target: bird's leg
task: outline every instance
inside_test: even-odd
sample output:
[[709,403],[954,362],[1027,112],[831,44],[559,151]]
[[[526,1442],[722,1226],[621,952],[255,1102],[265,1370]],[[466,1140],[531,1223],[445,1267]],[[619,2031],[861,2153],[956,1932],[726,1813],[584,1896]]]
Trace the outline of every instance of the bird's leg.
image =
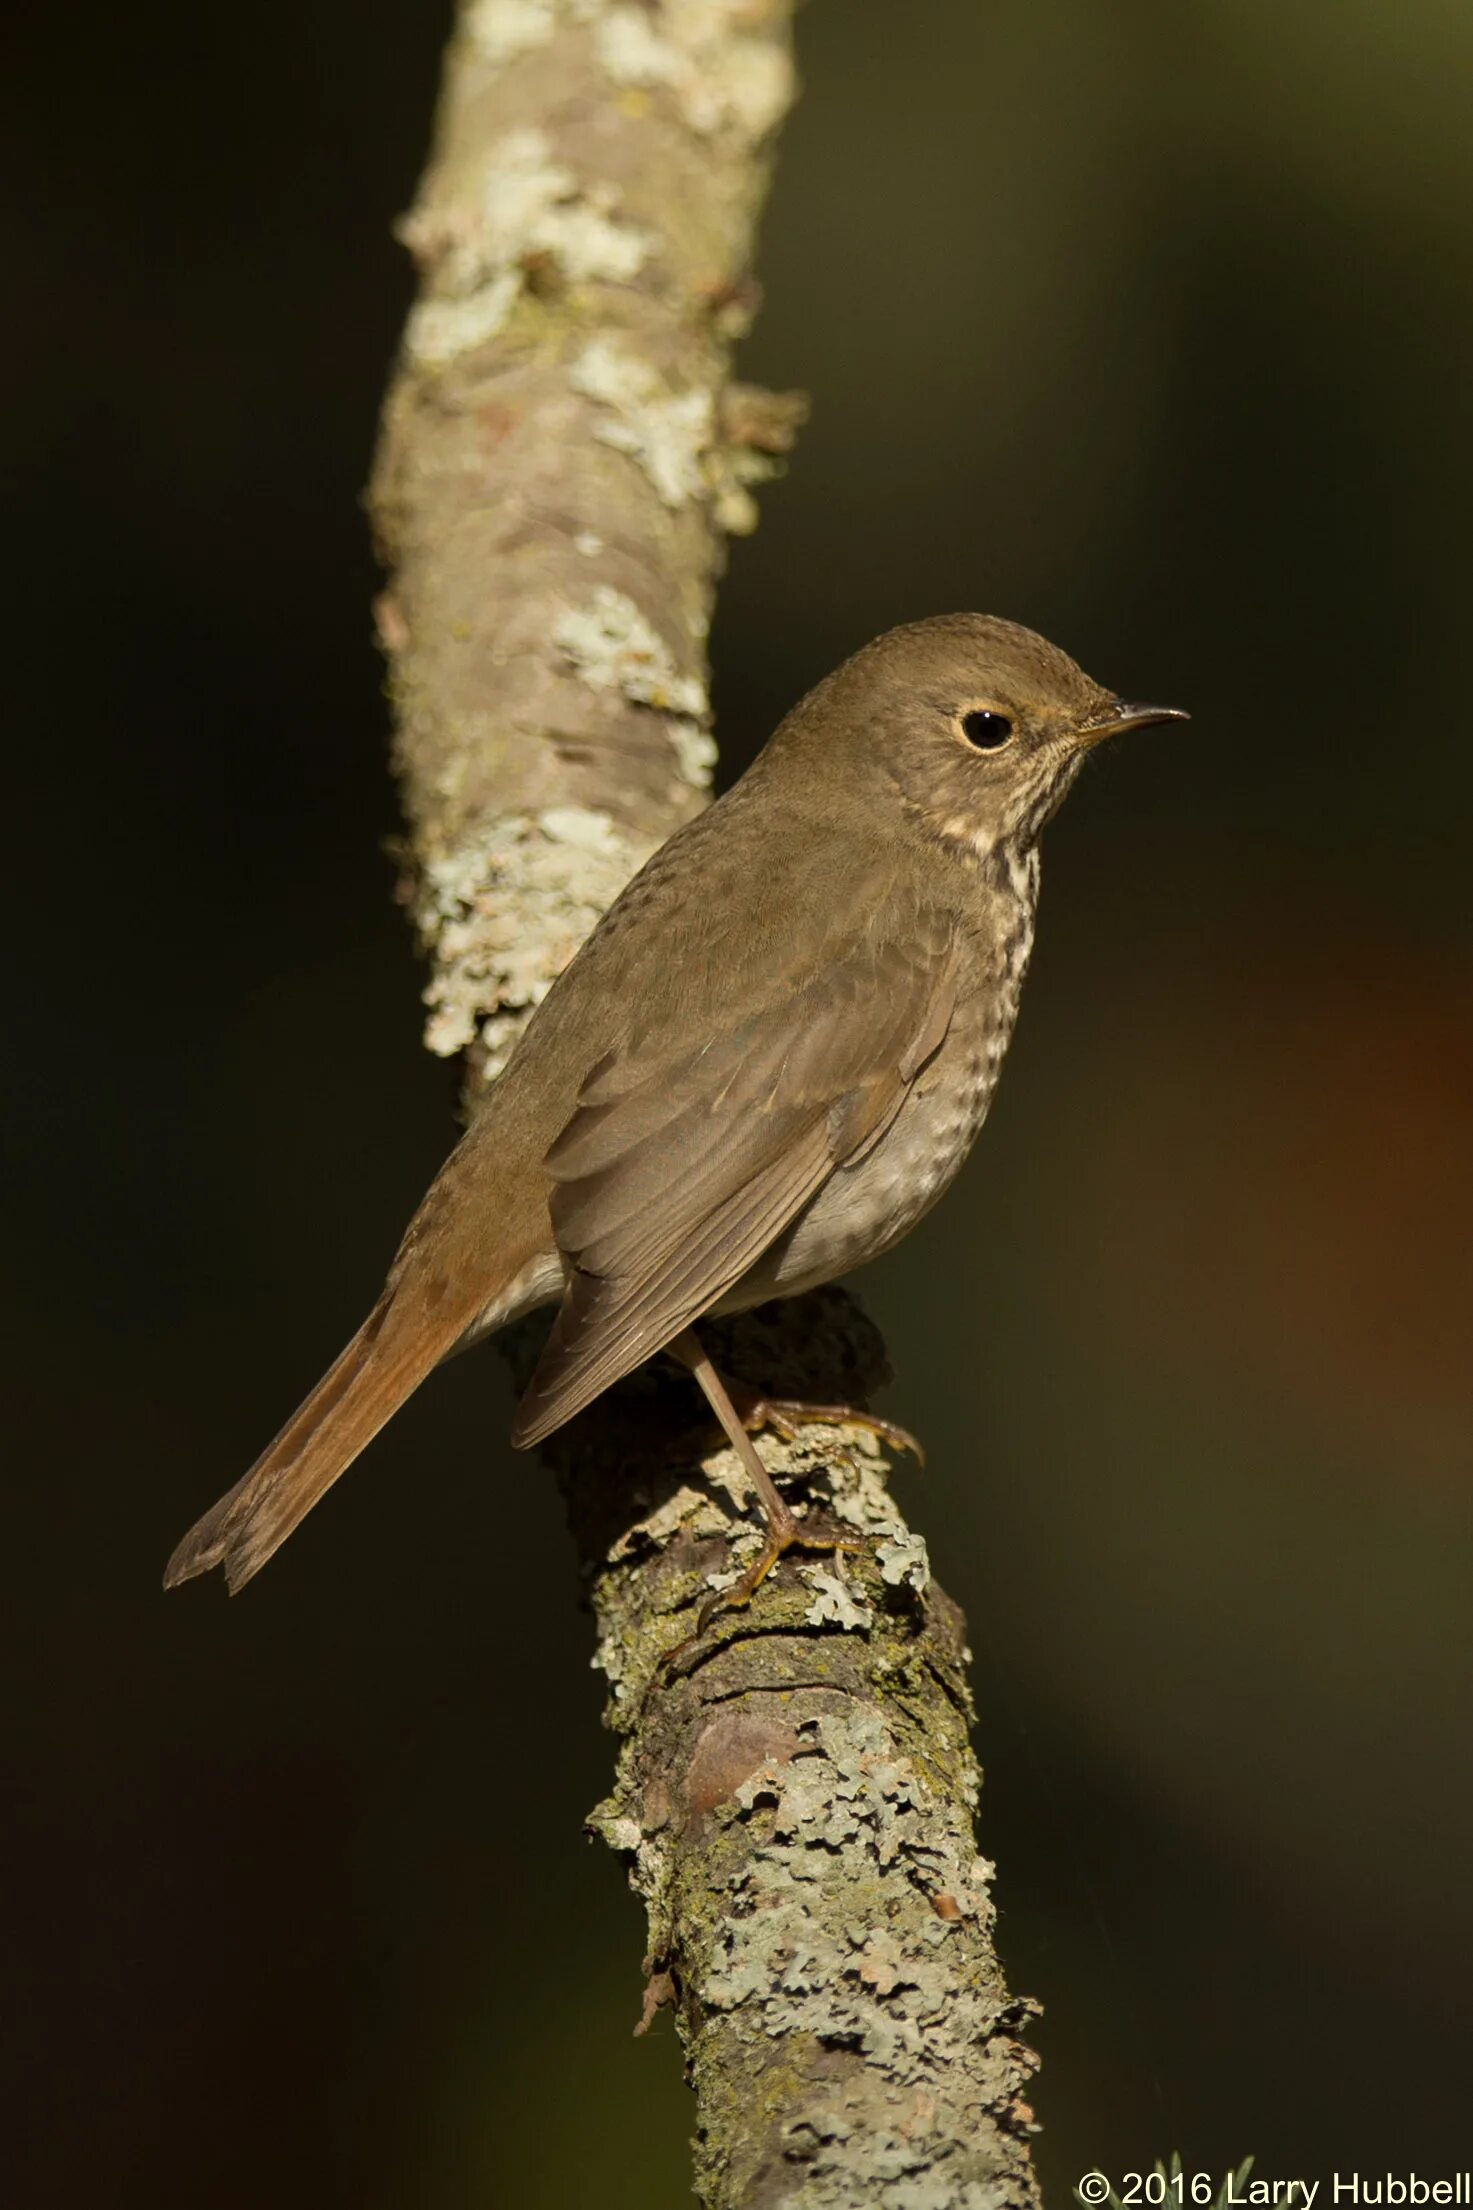
[[686,1330],[667,1347],[694,1376],[753,1483],[772,1531],[785,1530],[797,1523],[752,1442],[748,1426],[736,1410],[728,1390],[693,1330]]
[[730,1589],[710,1593],[697,1615],[696,1640],[720,1609],[746,1605],[784,1553],[794,1547],[819,1551],[862,1550],[867,1546],[863,1539],[838,1536],[810,1528],[796,1517],[771,1478],[721,1378],[692,1329],[685,1331],[666,1347],[692,1372],[754,1485],[768,1523],[767,1539],[758,1557]]

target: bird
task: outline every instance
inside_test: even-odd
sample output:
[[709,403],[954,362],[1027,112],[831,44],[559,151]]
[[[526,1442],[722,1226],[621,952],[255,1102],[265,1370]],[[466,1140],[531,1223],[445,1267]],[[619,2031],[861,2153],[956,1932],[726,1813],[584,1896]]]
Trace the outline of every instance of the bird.
[[1034,938],[1041,834],[1096,745],[1123,731],[1189,717],[1108,691],[1036,632],[999,617],[963,612],[906,623],[867,643],[798,702],[733,786],[662,845],[623,890],[553,984],[409,1223],[370,1315],[257,1462],[184,1536],[166,1567],[166,1587],[221,1566],[232,1593],[247,1584],[439,1362],[538,1307],[557,1307],[545,1345],[515,1414],[512,1443],[531,1447],[662,1350],[686,1364],[745,1468],[767,1519],[763,1550],[724,1601],[744,1602],[788,1547],[816,1547],[772,1480],[752,1437],[783,1414],[760,1400],[740,1408],[695,1331],[700,1320],[806,1292],[881,1255],[908,1233],[949,1186],[982,1127],[1011,1035]]

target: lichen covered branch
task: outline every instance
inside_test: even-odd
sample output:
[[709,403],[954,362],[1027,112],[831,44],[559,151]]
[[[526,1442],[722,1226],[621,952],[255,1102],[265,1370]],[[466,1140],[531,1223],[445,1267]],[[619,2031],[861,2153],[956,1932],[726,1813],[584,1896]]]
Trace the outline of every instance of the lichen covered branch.
[[[752,486],[782,463],[803,404],[730,381],[730,350],[756,300],[749,268],[772,136],[792,96],[788,0],[466,0],[449,53],[432,161],[403,230],[421,285],[389,394],[370,501],[388,580],[377,610],[396,712],[396,755],[410,828],[408,896],[429,957],[429,1048],[467,1054],[471,1104],[582,937],[646,854],[705,802],[713,757],[705,645],[724,533],[753,526]],[[698,2101],[697,2189],[708,2206],[1016,2210],[1035,2203],[1023,2090],[1031,2065],[992,1947],[987,1865],[976,1855],[962,1620],[931,1579],[924,1544],[905,1527],[863,1430],[804,1428],[770,1458],[796,1500],[852,1528],[856,1549],[784,1562],[748,1610],[725,1614],[671,1666],[710,1579],[735,1581],[757,1536],[734,1458],[706,1428],[689,1380],[646,1369],[555,1439],[621,1745],[615,1789],[592,1823],[628,1860],[651,1924],[646,2013],[674,2005]],[[859,1403],[882,1377],[883,1351],[850,1299],[832,1292],[736,1323],[720,1346],[732,1369],[781,1392]],[[540,1329],[510,1346],[529,1359]]]
[[[1025,2093],[1035,2060],[1020,2038],[1030,2007],[1008,1996],[994,1947],[989,1865],[977,1852],[973,1819],[981,1779],[970,1746],[964,1621],[932,1578],[925,1542],[907,1527],[887,1486],[888,1469],[865,1429],[808,1428],[763,1452],[796,1506],[852,1530],[860,1548],[784,1564],[748,1610],[719,1615],[691,1648],[696,1605],[710,1586],[733,1582],[762,1539],[736,1458],[701,1422],[691,1383],[645,1371],[554,1441],[599,1628],[597,1662],[610,1682],[609,1720],[622,1741],[615,1788],[590,1822],[627,1859],[650,1926],[646,2014],[674,2005],[698,2102],[697,2193],[710,2210],[1023,2210],[1038,2200],[1027,2148],[1034,2121]],[[722,1368],[786,1391],[858,1403],[886,1377],[883,1346],[850,1297],[832,1289],[706,1330]]]
[[431,961],[429,1047],[447,1056],[468,1048],[479,1080],[497,1072],[521,1024],[604,906],[651,850],[705,801],[714,754],[706,680],[706,640],[723,533],[754,526],[751,485],[773,471],[794,434],[802,403],[732,385],[729,352],[753,312],[749,266],[772,136],[793,95],[787,0],[669,0],[660,8],[595,0],[473,0],[463,8],[447,61],[434,149],[413,210],[399,226],[422,277],[385,410],[370,506],[389,581],[376,610],[397,715],[396,751],[414,843],[410,900]]

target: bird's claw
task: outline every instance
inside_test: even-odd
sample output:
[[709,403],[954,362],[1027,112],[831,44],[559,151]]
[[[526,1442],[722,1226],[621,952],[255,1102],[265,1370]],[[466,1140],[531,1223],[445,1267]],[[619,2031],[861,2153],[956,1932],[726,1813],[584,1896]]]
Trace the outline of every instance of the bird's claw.
[[660,1673],[670,1678],[700,1648],[713,1621],[725,1610],[742,1608],[749,1604],[782,1556],[794,1549],[826,1554],[863,1552],[872,1548],[874,1538],[856,1534],[840,1534],[821,1522],[791,1515],[785,1523],[770,1528],[760,1553],[729,1588],[709,1590],[699,1608],[694,1632],[660,1656]]
[[804,1425],[853,1426],[866,1430],[895,1449],[910,1455],[922,1471],[925,1467],[925,1451],[918,1439],[907,1428],[846,1404],[812,1404],[757,1395],[741,1399],[737,1407],[748,1432],[756,1433],[769,1428],[788,1444],[793,1442]]

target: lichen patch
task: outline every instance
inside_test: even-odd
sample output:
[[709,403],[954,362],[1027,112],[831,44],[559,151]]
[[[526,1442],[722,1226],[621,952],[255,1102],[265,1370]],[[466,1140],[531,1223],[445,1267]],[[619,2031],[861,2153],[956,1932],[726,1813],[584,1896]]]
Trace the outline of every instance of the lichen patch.
[[875,1553],[882,1579],[892,1586],[908,1586],[918,1595],[924,1595],[930,1583],[929,1553],[924,1538],[908,1529],[900,1528],[889,1538],[877,1544]]
[[714,736],[697,722],[685,717],[673,717],[668,726],[668,735],[674,756],[677,780],[701,791],[708,787],[719,755]]
[[619,192],[609,181],[581,179],[557,157],[544,131],[528,126],[504,134],[488,151],[478,193],[446,207],[431,199],[400,222],[399,235],[432,272],[433,291],[412,311],[405,334],[410,353],[427,366],[439,366],[485,342],[502,328],[525,285],[527,269],[543,262],[556,266],[570,283],[628,283],[642,268],[656,245],[651,233],[621,218]]
[[615,84],[646,90],[665,89],[674,99],[689,127],[704,137],[730,130],[756,143],[777,126],[793,97],[793,68],[783,42],[751,32],[747,0],[666,0],[657,23],[646,8],[631,4],[582,11],[596,17],[595,39],[602,64]]
[[609,585],[599,585],[585,605],[569,610],[558,623],[553,639],[590,689],[620,693],[627,701],[701,722],[709,716],[709,705],[702,677],[679,673],[671,650],[632,599]]
[[873,1616],[869,1606],[857,1597],[848,1583],[836,1571],[816,1566],[805,1566],[799,1575],[815,1592],[814,1599],[804,1614],[806,1624],[819,1626],[831,1623],[845,1629],[863,1631],[869,1627]]
[[649,365],[603,338],[584,348],[569,372],[574,389],[595,400],[605,411],[594,424],[594,436],[601,442],[632,457],[644,471],[665,505],[674,509],[705,495],[708,488],[701,461],[712,440],[714,405],[709,388],[672,393]]
[[510,815],[486,825],[427,866],[419,882],[415,918],[435,953],[434,975],[423,996],[430,1009],[425,1042],[439,1056],[451,1056],[478,1039],[485,1053],[484,1078],[489,1081],[503,1066],[526,1020],[611,901],[653,849],[653,841],[636,841],[603,813],[572,807],[549,809],[536,816]]
[[[782,1764],[769,1760],[735,1791],[729,1814],[750,1824],[727,1905],[711,1936],[700,1979],[702,2001],[718,2010],[751,2012],[751,2025],[771,2040],[802,2033],[859,2050],[895,2083],[915,2086],[982,2055],[999,2010],[995,1990],[978,1983],[954,1931],[960,1919],[984,1920],[990,1906],[968,1819],[959,1808],[941,1802],[875,1709],[852,1703],[799,1725],[803,1750]],[[951,1919],[931,1907],[937,1894],[947,1896]]]
[[464,15],[464,32],[475,51],[490,64],[499,67],[524,53],[549,42],[557,26],[556,0],[473,0]]
[[411,353],[426,367],[440,367],[486,344],[502,330],[522,286],[518,273],[504,270],[479,288],[469,290],[464,296],[425,299],[416,304],[407,321],[405,341]]

